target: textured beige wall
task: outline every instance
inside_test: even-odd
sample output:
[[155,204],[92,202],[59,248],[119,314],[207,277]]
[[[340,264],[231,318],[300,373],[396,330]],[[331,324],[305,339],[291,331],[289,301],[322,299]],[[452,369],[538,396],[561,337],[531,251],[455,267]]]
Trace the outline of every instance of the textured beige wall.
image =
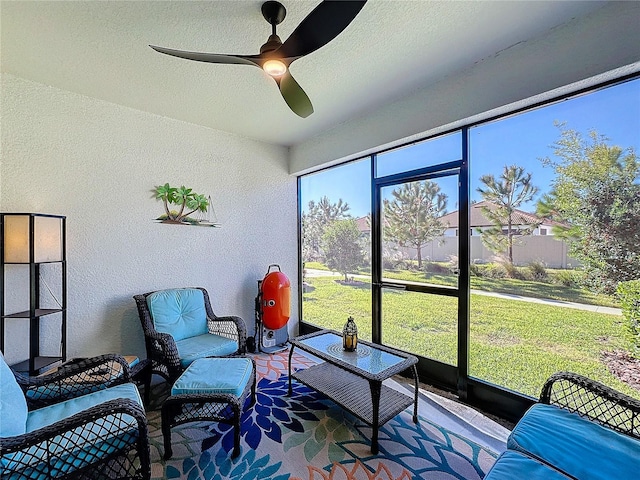
[[[156,289],[185,286],[205,286],[209,291],[217,314],[239,314],[253,331],[253,305],[258,279],[263,278],[269,264],[277,262],[292,281],[293,323],[297,322],[297,298],[296,179],[288,174],[284,148],[123,107],[4,74],[1,80],[1,119],[0,210],[52,213],[67,215],[68,271],[68,356],[83,356],[109,352],[144,354],[142,333],[132,295]],[[162,213],[162,204],[151,197],[153,186],[167,182],[193,188],[196,192],[210,194],[222,229],[155,224],[152,220]],[[8,335],[6,353],[9,362],[27,358],[26,333],[15,326]],[[24,281],[6,284],[10,307],[24,299]],[[45,331],[45,353],[55,354],[58,347],[55,319]]]

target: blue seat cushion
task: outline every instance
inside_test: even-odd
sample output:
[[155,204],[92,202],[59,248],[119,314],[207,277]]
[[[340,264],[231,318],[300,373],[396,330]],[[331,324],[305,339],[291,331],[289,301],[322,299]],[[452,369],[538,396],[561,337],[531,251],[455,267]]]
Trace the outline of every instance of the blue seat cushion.
[[[57,474],[68,473],[82,467],[93,458],[106,456],[134,441],[138,437],[136,419],[124,414],[115,430],[111,425],[115,418],[112,414],[88,424],[61,433],[48,444],[35,445],[25,452],[18,452],[1,457],[0,472],[12,472],[20,479],[22,474],[32,478],[48,478],[50,469]],[[81,412],[89,408],[114,399],[131,399],[143,406],[138,390],[134,384],[126,383],[29,412],[26,424],[27,432],[32,432]],[[47,448],[47,454],[43,454],[42,448]]]
[[193,288],[185,289],[171,289],[154,292],[147,297],[147,305],[152,317],[155,329],[159,332],[170,334],[176,341],[208,333],[207,318],[204,302],[204,295],[201,290]]
[[251,360],[246,358],[206,358],[194,361],[175,383],[171,390],[171,395],[186,394],[230,394],[240,397],[251,377],[253,368]]
[[26,433],[26,427],[28,411],[26,400],[23,392],[17,382],[13,373],[5,361],[1,351],[0,354],[0,437],[10,437],[20,435]]
[[182,367],[187,368],[194,360],[209,357],[218,357],[232,355],[238,351],[238,342],[234,340],[214,334],[205,333],[205,334],[183,339],[175,342]]
[[553,466],[572,477],[583,479],[611,479],[613,474],[617,478],[637,478],[640,471],[640,441],[602,426],[561,408],[544,404],[534,404],[518,423],[508,438],[507,447],[527,454]]
[[27,420],[27,432],[31,432],[69,417],[89,408],[112,399],[125,398],[133,400],[137,402],[142,406],[143,404],[136,386],[132,383],[126,383],[67,400],[63,402],[42,408],[29,412]]
[[516,479],[537,480],[566,480],[571,478],[545,464],[522,453],[511,450],[507,450],[501,455],[483,480],[512,480]]

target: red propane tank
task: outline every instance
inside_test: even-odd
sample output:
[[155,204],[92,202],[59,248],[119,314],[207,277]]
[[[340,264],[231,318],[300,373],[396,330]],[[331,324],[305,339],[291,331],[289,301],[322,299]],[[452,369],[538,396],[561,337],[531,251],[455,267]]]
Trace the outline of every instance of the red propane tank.
[[[280,271],[268,271],[261,284],[262,302],[262,320],[265,328],[275,330],[279,329],[286,325],[290,316],[290,282],[286,275]],[[270,268],[275,265],[270,265],[269,270]]]

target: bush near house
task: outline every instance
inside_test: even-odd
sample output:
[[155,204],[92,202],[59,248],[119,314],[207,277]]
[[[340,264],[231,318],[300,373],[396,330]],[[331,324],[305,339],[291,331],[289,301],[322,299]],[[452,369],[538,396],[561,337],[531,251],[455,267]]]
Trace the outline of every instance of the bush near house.
[[528,272],[533,280],[538,280],[543,281],[547,279],[548,275],[545,266],[540,262],[532,262],[527,266]]
[[640,358],[640,280],[634,280],[632,281],[620,282],[617,287],[617,294],[620,299],[623,314],[625,321],[625,329],[630,345],[630,352],[635,358]]

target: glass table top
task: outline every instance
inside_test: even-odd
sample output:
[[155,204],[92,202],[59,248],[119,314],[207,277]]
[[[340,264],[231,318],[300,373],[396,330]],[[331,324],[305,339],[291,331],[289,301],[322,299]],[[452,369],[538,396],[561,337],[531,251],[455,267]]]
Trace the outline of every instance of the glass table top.
[[356,351],[352,352],[344,351],[342,343],[342,336],[332,332],[327,332],[315,336],[297,341],[297,343],[323,353],[372,374],[377,374],[389,368],[405,361],[407,357],[402,357],[379,349],[374,346],[366,345],[359,342]]

